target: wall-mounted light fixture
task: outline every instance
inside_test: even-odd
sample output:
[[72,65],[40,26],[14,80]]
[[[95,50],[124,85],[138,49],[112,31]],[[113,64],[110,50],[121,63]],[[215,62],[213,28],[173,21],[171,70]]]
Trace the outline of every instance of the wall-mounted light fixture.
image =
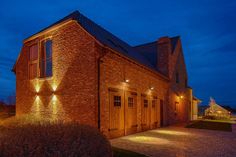
[[125,83],[129,83],[129,79],[125,79],[124,81]]
[[150,87],[150,90],[154,90],[154,87]]
[[182,95],[180,95],[180,99],[183,99],[185,97]]

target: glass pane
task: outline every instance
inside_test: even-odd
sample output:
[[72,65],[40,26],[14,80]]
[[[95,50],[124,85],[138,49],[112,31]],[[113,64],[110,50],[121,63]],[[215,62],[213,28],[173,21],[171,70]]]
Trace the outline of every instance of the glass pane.
[[51,77],[52,75],[52,60],[50,59],[46,61],[46,75],[45,73],[46,77]]
[[30,79],[33,79],[37,77],[37,63],[33,64],[30,64],[30,71],[29,69],[30,73]]
[[120,107],[121,105],[121,96],[114,96],[114,106]]
[[38,46],[36,45],[34,45],[30,47],[30,61],[33,61],[38,59]]
[[51,40],[47,40],[45,44],[46,52],[46,58],[51,58],[52,56],[52,41]]
[[134,102],[133,98],[129,97],[128,98],[128,107],[133,107],[133,102],[134,104],[133,100]]
[[40,76],[42,79],[45,75],[45,62],[46,61],[42,60],[40,62]]
[[144,107],[148,107],[148,100],[144,100]]

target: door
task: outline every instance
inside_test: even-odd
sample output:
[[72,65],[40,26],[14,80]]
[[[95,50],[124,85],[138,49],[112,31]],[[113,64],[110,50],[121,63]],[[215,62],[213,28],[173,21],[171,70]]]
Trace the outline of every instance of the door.
[[150,106],[151,113],[151,117],[150,115],[151,118],[151,122],[150,120],[151,127],[150,125],[151,129],[153,129],[157,128],[158,124],[158,111],[157,98],[155,97],[154,96],[151,102],[151,108]]
[[141,97],[141,125],[142,131],[148,130],[150,127],[150,123],[149,125],[150,120],[149,107],[149,102],[147,96],[142,94]]
[[125,135],[132,134],[137,132],[137,126],[138,128],[137,121],[137,93],[135,92],[131,92],[127,91],[125,95]]
[[109,89],[109,108],[110,112],[109,119],[110,117],[109,124],[109,132],[110,138],[112,138],[119,137],[124,135],[124,110],[123,91],[115,89]]

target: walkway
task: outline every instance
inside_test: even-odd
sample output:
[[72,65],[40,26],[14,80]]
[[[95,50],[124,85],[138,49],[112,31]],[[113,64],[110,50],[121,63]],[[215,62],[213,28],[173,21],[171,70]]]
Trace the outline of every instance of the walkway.
[[206,130],[196,129],[191,129],[180,127],[167,127],[140,133],[111,140],[113,146],[141,153],[151,157],[236,157],[236,132],[227,132]]

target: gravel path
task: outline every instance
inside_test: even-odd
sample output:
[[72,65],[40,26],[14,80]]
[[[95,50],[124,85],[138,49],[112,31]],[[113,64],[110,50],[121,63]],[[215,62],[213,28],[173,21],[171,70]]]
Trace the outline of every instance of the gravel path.
[[193,129],[181,127],[168,127],[135,134],[111,140],[111,144],[116,147],[130,150],[144,154],[151,157],[236,157],[236,125],[234,125],[234,131],[232,132],[213,131],[209,130]]

